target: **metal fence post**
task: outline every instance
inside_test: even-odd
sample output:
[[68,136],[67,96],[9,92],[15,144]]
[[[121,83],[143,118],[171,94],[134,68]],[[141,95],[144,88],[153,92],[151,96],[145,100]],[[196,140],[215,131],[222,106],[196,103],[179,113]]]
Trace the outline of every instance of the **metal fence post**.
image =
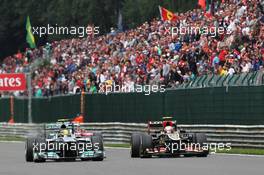
[[28,73],[27,74],[27,81],[28,85],[27,83],[28,93],[28,123],[32,123],[33,122],[32,119],[32,92],[31,77],[31,72],[30,72]]

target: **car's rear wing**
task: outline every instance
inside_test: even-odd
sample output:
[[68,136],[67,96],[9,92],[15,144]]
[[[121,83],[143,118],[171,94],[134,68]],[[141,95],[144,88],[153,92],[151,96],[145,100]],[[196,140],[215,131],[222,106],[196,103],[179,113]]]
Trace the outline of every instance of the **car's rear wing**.
[[177,121],[175,120],[171,120],[173,121],[149,121],[148,124],[149,127],[165,127],[166,125],[170,125],[177,124]]
[[164,127],[169,126],[171,126],[175,128],[176,130],[177,126],[177,121],[175,120],[168,121],[170,120],[166,121],[149,121],[148,124],[148,130],[149,134],[151,132],[158,132],[164,129]]
[[164,122],[161,121],[149,121],[148,124],[149,127],[162,127],[162,123]]
[[79,125],[78,123],[74,123],[69,121],[63,120],[58,120],[58,122],[54,123],[44,124],[44,133],[46,138],[47,134],[48,131],[48,133],[51,132],[59,132],[61,128],[61,126],[64,124],[68,130],[69,128],[73,134],[74,132],[76,127],[80,126]]
[[69,122],[55,122],[57,123],[53,123],[45,124],[45,129],[48,130],[60,130],[60,129],[63,124],[68,128],[69,128],[69,129],[73,127],[73,124]]
[[67,127],[65,128],[71,129],[75,127],[79,126],[79,123],[75,123],[73,122],[69,119],[59,119],[58,122],[54,123],[45,124],[45,129],[48,130],[60,130],[60,129],[63,124]]

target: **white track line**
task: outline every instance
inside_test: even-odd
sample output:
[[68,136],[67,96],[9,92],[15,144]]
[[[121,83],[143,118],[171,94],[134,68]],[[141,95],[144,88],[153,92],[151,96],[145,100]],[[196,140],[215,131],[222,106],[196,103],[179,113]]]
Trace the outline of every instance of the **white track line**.
[[0,140],[0,143],[26,143],[23,141],[8,141]]

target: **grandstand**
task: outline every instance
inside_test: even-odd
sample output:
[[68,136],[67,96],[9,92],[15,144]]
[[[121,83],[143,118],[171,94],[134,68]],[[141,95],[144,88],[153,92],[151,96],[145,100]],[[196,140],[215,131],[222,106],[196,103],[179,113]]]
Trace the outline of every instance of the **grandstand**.
[[[240,84],[250,85],[255,77],[258,84],[263,84],[263,77],[259,74],[263,74],[264,56],[264,32],[263,1],[257,0],[252,0],[251,2],[243,1],[231,0],[224,3],[219,3],[214,6],[214,12],[212,16],[204,15],[203,9],[195,9],[178,15],[178,19],[174,21],[164,21],[160,19],[154,19],[141,25],[134,29],[119,33],[115,32],[93,38],[92,37],[72,39],[56,41],[36,49],[28,49],[23,53],[19,52],[11,56],[6,57],[0,67],[0,73],[8,73],[27,72],[31,71],[32,75],[32,94],[37,97],[79,93],[83,90],[86,92],[95,93],[99,91],[99,84],[104,83],[133,86],[136,84],[145,85],[149,84],[154,85],[164,85],[169,88],[196,86],[201,87],[201,84],[213,85]],[[210,35],[190,34],[181,35],[179,34],[172,36],[165,28],[175,27],[192,26],[225,27],[225,33],[214,37]],[[16,96],[28,95],[26,92],[15,93]],[[258,72],[258,78],[255,72]]]

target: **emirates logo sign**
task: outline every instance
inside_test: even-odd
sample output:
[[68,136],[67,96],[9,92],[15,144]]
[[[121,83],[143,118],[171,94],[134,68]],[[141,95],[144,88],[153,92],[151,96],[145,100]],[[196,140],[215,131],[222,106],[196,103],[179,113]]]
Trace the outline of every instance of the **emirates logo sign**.
[[26,79],[25,74],[20,73],[18,74],[0,74],[0,91],[22,91],[26,90]]

